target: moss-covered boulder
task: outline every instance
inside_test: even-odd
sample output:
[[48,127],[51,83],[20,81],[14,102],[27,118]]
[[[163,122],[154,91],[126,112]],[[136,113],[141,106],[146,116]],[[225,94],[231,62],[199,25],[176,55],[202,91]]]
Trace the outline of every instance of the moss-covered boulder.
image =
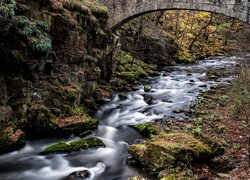
[[27,133],[28,136],[35,137],[37,136],[38,137],[43,134],[44,137],[44,133],[45,134],[49,136],[57,129],[57,125],[55,123],[54,119],[55,117],[54,116],[48,108],[42,105],[41,105],[35,104],[37,105],[33,105],[27,112],[27,119],[24,125],[24,128]]
[[156,172],[175,165],[177,162],[188,163],[202,159],[211,158],[215,156],[223,153],[223,149],[222,145],[214,140],[210,139],[208,140],[201,137],[198,138],[191,134],[185,133],[171,133],[167,134],[163,134],[152,137],[151,141],[144,144],[137,144],[129,146],[129,152],[143,165],[149,168],[151,171]]
[[25,135],[23,131],[21,129],[17,129],[13,127],[10,126],[0,131],[0,154],[15,150],[22,148],[25,144]]
[[127,95],[123,92],[122,92],[118,94],[118,96],[121,100],[125,100],[128,99]]
[[43,155],[54,153],[69,153],[75,151],[79,151],[82,149],[94,148],[101,147],[105,147],[105,144],[99,139],[95,137],[91,137],[89,138],[81,139],[73,141],[68,143],[63,141],[57,143],[45,148],[40,154]]
[[133,126],[132,127],[138,131],[138,132],[144,136],[149,138],[150,137],[153,135],[156,135],[158,130],[158,127],[152,123],[151,122],[147,122],[147,123],[135,125]]
[[122,78],[123,78],[127,81],[129,82],[133,82],[137,79],[139,78],[132,72],[123,72],[120,74]]
[[55,122],[58,126],[59,135],[60,134],[64,136],[67,136],[71,134],[80,135],[80,136],[93,129],[97,128],[99,121],[86,115],[76,115],[78,116],[73,116],[62,119],[57,118],[55,121]]
[[[91,117],[85,112],[83,108],[77,106],[73,107],[69,106],[64,106],[69,108],[62,109],[50,108],[40,105],[33,105],[31,109],[29,109],[28,114],[27,121],[25,124],[25,129],[29,137],[34,138],[38,138],[46,136],[50,137],[53,136],[60,135],[66,137],[72,134],[76,135],[81,136],[85,134],[91,130],[97,128],[99,122],[95,119]],[[70,113],[65,111],[73,111]]]

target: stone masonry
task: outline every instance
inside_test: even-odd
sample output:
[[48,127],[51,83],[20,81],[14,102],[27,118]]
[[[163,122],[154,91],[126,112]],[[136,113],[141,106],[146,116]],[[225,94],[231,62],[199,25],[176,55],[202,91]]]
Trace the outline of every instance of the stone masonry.
[[238,19],[246,23],[250,23],[250,0],[98,0],[106,5],[109,11],[109,16],[108,25],[112,30],[116,30],[120,26],[132,19],[143,14],[156,11],[169,10],[195,10],[212,12],[224,15],[230,17]]

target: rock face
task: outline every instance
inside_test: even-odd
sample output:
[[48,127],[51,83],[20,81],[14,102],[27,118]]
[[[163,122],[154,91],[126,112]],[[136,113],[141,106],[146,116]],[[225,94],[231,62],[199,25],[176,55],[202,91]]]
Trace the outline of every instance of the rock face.
[[[107,9],[102,5],[87,0],[79,1],[66,1],[47,0],[43,1],[37,0],[30,1],[26,0],[19,1],[11,0],[2,0],[0,7],[0,22],[1,26],[0,41],[0,111],[0,133],[4,134],[5,129],[10,127],[15,130],[22,129],[23,134],[26,133],[29,137],[58,135],[65,132],[66,134],[75,133],[79,134],[89,129],[96,127],[98,122],[90,119],[85,110],[92,107],[95,101],[93,97],[100,97],[95,95],[97,88],[97,81],[101,79],[109,81],[116,64],[119,47],[119,38],[106,29],[107,17]],[[8,151],[6,146],[2,151],[3,142],[1,137],[0,142],[0,153]],[[83,128],[77,130],[73,127],[79,127],[78,125]],[[13,142],[12,144],[9,150],[13,150]],[[23,140],[23,135],[19,137]]]
[[219,143],[205,136],[198,138],[191,134],[185,133],[170,133],[168,134],[162,134],[154,136],[152,138],[150,141],[144,144],[137,144],[129,146],[129,151],[141,164],[145,166],[153,172],[159,172],[165,169],[168,169],[174,166],[179,162],[188,163],[202,159],[208,159],[223,153],[223,146]]

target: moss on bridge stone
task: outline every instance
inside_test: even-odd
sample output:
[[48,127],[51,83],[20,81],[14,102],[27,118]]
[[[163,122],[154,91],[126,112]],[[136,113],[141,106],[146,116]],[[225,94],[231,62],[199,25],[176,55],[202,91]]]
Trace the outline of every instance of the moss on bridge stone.
[[53,153],[69,153],[75,151],[79,151],[83,149],[94,148],[101,147],[105,147],[105,144],[99,139],[95,137],[91,137],[89,138],[81,139],[73,141],[68,143],[63,141],[61,141],[57,143],[47,147],[41,152],[40,151],[40,155],[45,155]]

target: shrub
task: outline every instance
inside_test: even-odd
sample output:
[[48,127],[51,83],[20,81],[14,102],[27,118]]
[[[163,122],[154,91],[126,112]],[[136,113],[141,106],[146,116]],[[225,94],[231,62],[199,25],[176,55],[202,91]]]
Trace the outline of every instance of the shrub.
[[241,65],[240,71],[237,75],[235,80],[232,84],[232,88],[230,93],[230,97],[233,97],[234,104],[233,107],[233,114],[237,116],[241,115],[245,115],[249,120],[250,114],[250,110],[249,112],[250,106],[250,72],[249,65]]
[[26,42],[33,51],[37,52],[41,52],[43,53],[49,51],[52,47],[52,42],[47,32],[48,32],[49,29],[47,25],[43,22],[39,22],[35,23],[31,20],[24,16],[19,16],[15,17],[12,23],[13,27],[19,35],[23,37],[26,41]]

